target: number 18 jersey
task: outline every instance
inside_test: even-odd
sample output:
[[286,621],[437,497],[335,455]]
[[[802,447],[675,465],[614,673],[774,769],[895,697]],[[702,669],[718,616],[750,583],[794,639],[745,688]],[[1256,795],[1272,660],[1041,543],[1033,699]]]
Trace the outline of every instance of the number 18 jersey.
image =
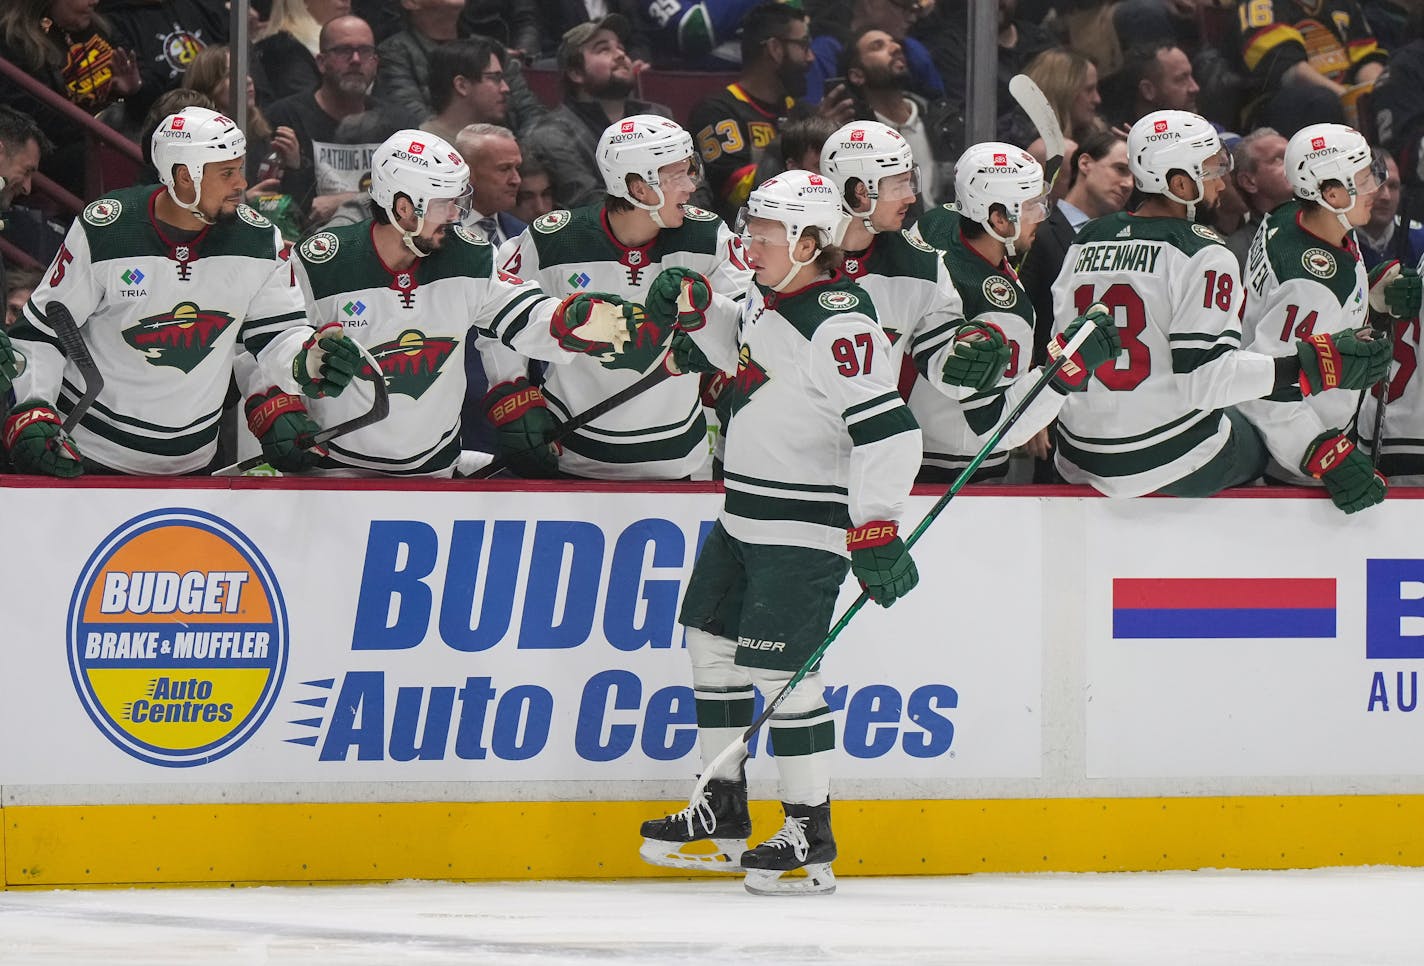
[[1118,357],[1098,367],[1086,391],[1069,395],[1060,413],[1056,466],[1069,483],[1089,483],[1110,497],[1131,497],[1153,492],[1200,469],[1223,448],[1231,432],[1223,408],[1273,391],[1274,363],[1270,357],[1240,350],[1243,291],[1235,258],[1214,231],[1179,218],[1138,216],[1121,211],[1089,222],[1080,231],[1053,286],[1054,334],[1061,333],[1096,301],[1107,306],[1115,318],[1123,348]]

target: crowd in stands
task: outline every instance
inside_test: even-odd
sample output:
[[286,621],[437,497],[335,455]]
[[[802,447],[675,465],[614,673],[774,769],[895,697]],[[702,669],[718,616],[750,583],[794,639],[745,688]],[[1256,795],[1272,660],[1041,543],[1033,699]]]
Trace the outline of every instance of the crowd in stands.
[[[550,211],[602,202],[606,189],[593,152],[605,127],[635,114],[673,117],[693,135],[704,177],[692,201],[731,223],[752,189],[784,169],[818,169],[820,146],[831,132],[851,119],[877,120],[901,132],[920,166],[917,212],[952,201],[954,162],[964,148],[971,0],[806,0],[784,4],[723,0],[251,0],[249,78],[235,86],[229,70],[227,4],[221,0],[9,0],[0,7],[0,57],[64,101],[147,148],[162,119],[191,104],[231,113],[239,96],[247,103],[247,199],[294,244],[318,231],[368,219],[371,153],[394,131],[416,127],[450,141],[471,168],[474,196],[466,228],[501,246]],[[1387,258],[1414,265],[1424,253],[1424,86],[1424,0],[998,0],[997,137],[1044,157],[1043,141],[1008,93],[1009,77],[1026,72],[1046,94],[1070,143],[1053,210],[1019,269],[1040,321],[1051,320],[1050,287],[1081,224],[1134,205],[1125,138],[1133,121],[1160,108],[1194,111],[1213,123],[1235,160],[1226,199],[1210,216],[1242,264],[1261,218],[1292,195],[1281,166],[1288,137],[1308,124],[1333,121],[1359,128],[1376,147],[1389,172],[1358,241],[1368,266]],[[9,324],[81,206],[116,186],[89,131],[54,101],[6,78],[0,81],[0,256]],[[156,171],[134,168],[127,182],[157,183]],[[485,391],[473,365],[471,395]]]

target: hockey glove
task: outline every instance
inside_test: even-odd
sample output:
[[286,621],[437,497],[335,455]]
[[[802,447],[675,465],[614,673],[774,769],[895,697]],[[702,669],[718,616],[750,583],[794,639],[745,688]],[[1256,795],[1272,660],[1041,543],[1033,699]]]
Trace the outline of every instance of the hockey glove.
[[1348,514],[1376,505],[1384,500],[1387,488],[1387,480],[1374,470],[1369,459],[1358,450],[1345,434],[1332,429],[1325,432],[1313,440],[1301,465],[1302,472],[1322,481],[1336,506]]
[[579,293],[567,297],[558,305],[551,319],[551,333],[560,346],[568,351],[592,356],[607,368],[643,371],[650,364],[649,351],[661,342],[661,331],[646,319],[642,307],[613,295],[594,293]]
[[943,366],[942,380],[949,385],[964,387],[980,393],[995,386],[1003,376],[1013,354],[1001,328],[991,323],[970,322],[959,326],[955,331],[953,349]]
[[1053,360],[1064,356],[1064,348],[1090,319],[1095,324],[1092,333],[1073,355],[1069,356],[1053,378],[1052,387],[1060,393],[1086,391],[1090,378],[1097,367],[1117,357],[1122,350],[1121,340],[1111,313],[1100,303],[1095,303],[1084,313],[1071,321],[1064,332],[1049,341],[1047,351]]
[[670,346],[670,354],[672,366],[677,373],[715,373],[720,371],[717,366],[710,361],[687,332],[679,328],[673,331]]
[[558,445],[548,443],[558,428],[558,422],[549,410],[542,392],[524,376],[512,381],[498,384],[490,389],[484,398],[487,416],[495,428],[499,455],[508,459],[510,468],[520,477],[535,479],[558,476]]
[[1395,259],[1378,264],[1369,274],[1369,302],[1372,310],[1402,319],[1411,319],[1419,316],[1424,290],[1420,275],[1412,268],[1404,267]]
[[342,326],[337,323],[330,323],[319,328],[296,355],[293,362],[293,375],[304,394],[313,398],[323,397],[333,398],[341,394],[363,363],[363,357],[357,345],[343,334]]
[[8,393],[23,367],[23,360],[3,329],[0,329],[0,398]]
[[5,423],[3,433],[4,442],[15,469],[20,473],[48,475],[63,478],[77,477],[83,473],[82,458],[73,442],[61,432],[62,421],[52,408],[37,401],[27,401],[19,405]]
[[850,552],[852,572],[863,588],[877,604],[887,608],[915,587],[919,580],[917,569],[903,542],[899,537],[897,524],[889,521],[873,521],[847,531],[847,548]]
[[1384,377],[1392,361],[1392,346],[1389,338],[1377,336],[1361,338],[1353,329],[1333,334],[1319,333],[1297,342],[1297,356],[1300,363],[1299,386],[1303,396],[1332,389],[1366,389]]
[[712,303],[712,290],[709,280],[700,273],[681,267],[670,267],[662,271],[652,282],[644,303],[648,318],[663,327],[675,325],[683,331],[694,332],[706,325],[706,312]]
[[262,445],[263,454],[273,467],[283,472],[298,472],[313,468],[321,457],[326,455],[325,449],[311,447],[312,439],[322,428],[310,418],[301,397],[283,392],[274,385],[265,392],[252,395],[246,400],[245,409],[249,428]]

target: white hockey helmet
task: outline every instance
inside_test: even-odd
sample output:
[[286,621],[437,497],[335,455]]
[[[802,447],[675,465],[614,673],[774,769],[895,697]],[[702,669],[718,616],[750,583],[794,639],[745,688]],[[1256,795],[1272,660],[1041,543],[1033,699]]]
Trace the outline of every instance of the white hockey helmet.
[[[233,120],[213,110],[192,106],[164,119],[155,130],[151,138],[152,160],[161,182],[174,202],[208,224],[213,222],[197,209],[204,166],[209,163],[229,161],[244,157],[246,153],[246,137]],[[194,197],[192,203],[185,203],[176,194],[174,169],[179,166],[186,169],[194,185]]]
[[[919,173],[909,144],[895,129],[876,121],[856,121],[842,127],[829,137],[822,147],[820,165],[821,173],[833,181],[842,194],[844,210],[851,218],[860,218],[865,228],[874,234],[877,230],[870,220],[878,205],[881,179],[907,172],[911,173],[910,188],[913,195],[919,192]],[[871,206],[864,212],[853,211],[849,182],[854,179],[865,185]]]
[[788,246],[792,252],[792,270],[773,288],[780,292],[802,266],[814,261],[815,255],[805,261],[798,261],[794,254],[795,245],[807,229],[815,229],[818,235],[817,255],[823,247],[840,245],[850,220],[844,212],[840,192],[831,180],[818,174],[802,170],[790,170],[771,178],[752,191],[745,206],[738,215],[736,231],[744,235],[748,219],[757,218],[780,222],[784,227]]
[[421,233],[427,216],[437,202],[447,202],[445,209],[437,213],[438,217],[455,221],[469,213],[472,194],[468,166],[451,145],[436,135],[413,129],[404,129],[389,137],[372,156],[370,197],[385,212],[394,226],[398,223],[394,208],[397,196],[405,195],[414,206],[417,222],[414,232],[401,229],[403,242],[409,250],[422,257],[427,254],[414,244],[414,238]]
[[[1010,257],[1016,253],[1016,242],[1021,237],[1024,226],[1042,221],[1047,215],[1048,205],[1042,167],[1027,151],[1007,143],[991,141],[974,145],[966,149],[955,164],[955,207],[964,217],[981,225],[991,235],[1004,244]],[[1015,227],[1008,237],[997,234],[990,225],[990,215],[995,205],[1003,206],[1007,218]]]
[[[1205,181],[1213,177],[1222,177],[1231,170],[1231,156],[1224,151],[1218,134],[1208,121],[1196,114],[1176,109],[1151,112],[1138,120],[1130,130],[1127,143],[1129,165],[1137,188],[1143,192],[1163,195],[1186,206],[1188,221],[1195,217],[1195,206],[1205,198]],[[1173,169],[1185,172],[1197,186],[1194,198],[1180,198],[1171,193],[1168,177]]]
[[[1353,209],[1360,194],[1368,194],[1387,178],[1382,159],[1376,163],[1373,151],[1363,135],[1354,129],[1340,124],[1320,123],[1301,128],[1288,142],[1284,158],[1285,172],[1297,198],[1318,203],[1334,212],[1344,221],[1345,213]],[[1338,209],[1329,205],[1323,198],[1322,184],[1337,180],[1348,192],[1352,201],[1347,207]],[[1368,178],[1358,186],[1355,175],[1364,170],[1371,170],[1373,186]]]
[[[608,194],[625,200],[637,207],[650,213],[658,227],[664,227],[658,213],[665,202],[659,169],[667,165],[690,159],[700,168],[700,158],[694,148],[691,135],[674,121],[660,116],[643,114],[631,116],[608,126],[600,137],[596,152],[597,163],[603,176]],[[658,200],[655,205],[644,204],[634,198],[627,182],[630,175],[639,176],[654,192]],[[694,173],[694,188],[698,179]]]

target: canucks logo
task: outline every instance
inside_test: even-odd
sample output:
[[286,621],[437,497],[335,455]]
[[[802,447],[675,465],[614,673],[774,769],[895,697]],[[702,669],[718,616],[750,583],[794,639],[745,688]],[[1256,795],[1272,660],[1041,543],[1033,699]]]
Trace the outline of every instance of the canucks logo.
[[246,742],[258,729],[274,704],[282,683],[288,656],[288,621],[280,590],[268,563],[246,536],[222,519],[199,510],[172,508],[152,511],[129,520],[108,535],[85,564],[71,597],[67,625],[67,650],[73,686],[92,722],[117,747],[140,761],[166,767],[192,767],[220,759]]
[[[446,337],[428,337],[418,330],[405,330],[397,339],[370,348],[371,353],[379,363],[390,392],[406,394],[417,400],[433,385],[447,359],[452,355],[460,341]],[[373,375],[368,364],[363,369],[363,375]]]
[[195,302],[181,302],[170,312],[142,319],[121,334],[129,345],[143,352],[154,365],[175,367],[188,374],[204,361],[215,343],[234,321],[234,317],[226,313],[201,309]]

